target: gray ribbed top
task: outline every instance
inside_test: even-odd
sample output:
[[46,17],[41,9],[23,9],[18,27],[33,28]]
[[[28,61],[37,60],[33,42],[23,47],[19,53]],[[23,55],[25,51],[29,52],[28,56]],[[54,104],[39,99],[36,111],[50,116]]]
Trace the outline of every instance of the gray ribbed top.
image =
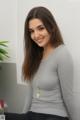
[[[71,78],[72,80],[72,70],[71,61],[72,63],[71,57],[65,45],[61,45],[58,47],[49,54],[47,58],[42,60],[40,64],[39,68],[33,79],[31,84],[29,88],[28,99],[30,99],[26,101],[26,104],[25,111],[27,111],[29,110],[34,112],[45,113],[57,115],[64,116],[68,116],[66,108],[64,103],[66,99],[65,97],[66,93],[65,91],[67,90],[71,91],[71,88],[68,83]],[[64,101],[63,99],[64,97]]]

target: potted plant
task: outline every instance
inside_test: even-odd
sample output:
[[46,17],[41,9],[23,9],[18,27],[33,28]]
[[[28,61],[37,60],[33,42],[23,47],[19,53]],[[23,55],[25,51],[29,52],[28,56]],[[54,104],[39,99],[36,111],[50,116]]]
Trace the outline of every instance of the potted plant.
[[8,41],[2,41],[4,40],[0,41],[0,61],[4,61],[6,57],[10,57],[8,55],[8,50],[7,49],[8,45]]

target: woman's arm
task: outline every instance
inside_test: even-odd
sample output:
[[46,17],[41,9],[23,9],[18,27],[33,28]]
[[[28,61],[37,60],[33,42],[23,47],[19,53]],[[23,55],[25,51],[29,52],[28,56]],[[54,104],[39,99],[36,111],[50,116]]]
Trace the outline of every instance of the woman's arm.
[[32,101],[32,87],[30,83],[28,81],[26,88],[27,86],[26,97],[25,102],[22,113],[25,113],[29,111]]
[[78,117],[77,116],[76,112],[77,112],[75,108],[75,104],[76,100],[75,102],[75,96],[73,90],[74,92],[74,87],[73,74],[74,76],[73,71],[73,61],[71,56],[69,52],[66,48],[65,46],[64,49],[63,47],[59,53],[58,62],[58,72],[60,83],[62,95],[63,99],[68,111],[69,115],[71,119],[72,120],[80,120],[76,118]]

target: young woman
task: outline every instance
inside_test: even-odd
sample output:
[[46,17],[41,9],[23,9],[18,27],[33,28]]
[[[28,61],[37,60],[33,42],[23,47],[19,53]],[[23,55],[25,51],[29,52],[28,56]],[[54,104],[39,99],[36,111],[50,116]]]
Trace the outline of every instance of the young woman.
[[28,15],[25,22],[24,36],[25,44],[25,55],[23,65],[23,69],[22,67],[24,78],[27,82],[27,96],[24,109],[24,112],[26,112],[26,120],[69,120],[69,115],[72,115],[71,104],[70,98],[73,85],[71,86],[73,79],[73,70],[72,59],[70,54],[65,46],[61,35],[57,24],[53,16],[49,10],[47,8],[43,7],[39,6],[41,7],[36,7],[32,8],[28,14]]

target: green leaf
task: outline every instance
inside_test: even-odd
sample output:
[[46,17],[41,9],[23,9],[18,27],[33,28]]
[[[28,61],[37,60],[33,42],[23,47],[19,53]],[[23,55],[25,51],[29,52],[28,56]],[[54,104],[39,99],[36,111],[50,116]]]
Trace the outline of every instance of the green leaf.
[[0,53],[4,54],[4,55],[9,53],[5,50],[1,48],[0,49]]
[[0,53],[0,61],[3,61],[4,59],[3,55]]
[[8,47],[8,45],[1,43],[0,46],[7,47]]
[[8,41],[5,41],[1,40],[0,43],[0,61],[3,61],[7,56],[9,58],[8,53],[9,52],[5,49],[9,46],[7,45]]
[[8,41],[2,41],[1,39],[0,44],[4,43],[8,43]]
[[0,41],[0,46],[8,47],[7,46],[8,41]]

